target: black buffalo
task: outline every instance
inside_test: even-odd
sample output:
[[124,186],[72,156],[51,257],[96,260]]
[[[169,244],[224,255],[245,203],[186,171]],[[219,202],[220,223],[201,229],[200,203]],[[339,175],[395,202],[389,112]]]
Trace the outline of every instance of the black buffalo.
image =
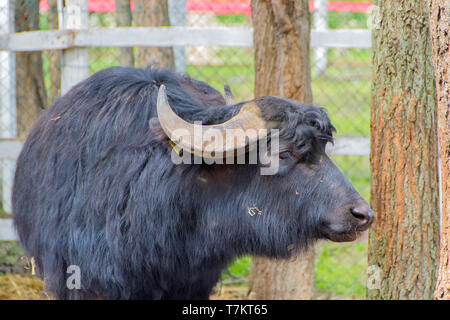
[[[208,85],[166,70],[115,67],[97,73],[75,86],[49,108],[33,126],[17,162],[13,193],[13,210],[15,226],[26,253],[34,257],[37,270],[45,280],[47,290],[59,299],[207,299],[223,268],[235,257],[246,254],[283,258],[288,257],[317,239],[329,239],[335,241],[351,241],[373,221],[373,212],[325,153],[325,145],[332,140],[333,127],[323,109],[276,97],[262,97],[248,102],[226,105],[223,97]],[[269,153],[279,159],[279,169],[275,175],[260,175],[261,164],[177,164],[172,163],[171,121],[185,121],[184,126],[199,120],[206,126],[226,124],[227,128],[254,124],[279,131],[280,148]],[[81,289],[69,288],[66,283],[73,264],[81,271]],[[185,149],[194,156],[200,146]],[[250,151],[248,138],[245,147]]]

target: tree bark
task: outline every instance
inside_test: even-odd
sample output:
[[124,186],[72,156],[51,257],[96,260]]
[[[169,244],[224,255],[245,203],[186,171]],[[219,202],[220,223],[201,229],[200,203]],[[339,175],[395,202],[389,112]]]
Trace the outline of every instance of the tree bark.
[[[132,15],[130,7],[130,0],[115,0],[116,8],[116,25],[119,27],[127,27],[132,26]],[[133,47],[118,48],[118,59],[119,65],[123,66],[134,67],[134,58]]]
[[[254,29],[255,63],[255,97],[267,95],[280,96],[306,103],[312,103],[310,67],[310,17],[307,0],[253,0],[252,5],[252,14]],[[249,297],[256,299],[311,299],[314,291],[314,247],[287,261],[280,261],[257,257],[252,258],[251,274],[249,281],[250,292]]]
[[437,153],[436,100],[429,29],[428,7],[425,1],[400,0],[396,1],[375,0],[372,5],[376,8],[373,27],[373,77],[371,119],[371,205],[376,214],[376,221],[369,233],[369,267],[379,268],[380,287],[367,290],[369,299],[432,299],[435,285],[438,261],[439,227]]
[[[30,127],[36,118],[41,114],[42,110],[46,107],[47,103],[43,74],[41,52],[16,52],[16,92],[17,114],[17,132],[19,136],[24,134]],[[30,31],[39,29],[39,0],[17,0],[15,3],[15,32],[19,32]]]
[[440,149],[440,164],[441,172],[440,176],[441,192],[441,225],[440,264],[436,289],[434,294],[436,299],[450,300],[450,255],[449,251],[450,229],[450,124],[450,61],[450,2],[447,0],[429,0],[430,14],[430,28],[432,40],[434,68],[435,72],[437,94],[438,110],[438,137]]
[[[168,10],[168,0],[135,0],[135,4],[134,17],[136,26],[153,26],[157,27],[162,26],[170,26],[170,22]],[[172,47],[139,47],[137,50],[137,61],[139,66],[144,67],[155,63],[161,67],[166,67],[174,70],[174,56]]]
[[[48,50],[49,66],[50,88],[49,92],[48,103],[49,105],[53,104],[56,99],[61,96],[61,50]],[[59,30],[57,0],[48,0],[48,25],[50,30]]]

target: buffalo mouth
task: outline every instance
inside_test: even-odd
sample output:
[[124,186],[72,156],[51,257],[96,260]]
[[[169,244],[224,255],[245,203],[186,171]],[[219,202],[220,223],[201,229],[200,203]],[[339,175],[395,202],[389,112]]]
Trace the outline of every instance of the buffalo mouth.
[[360,237],[364,231],[368,230],[371,225],[373,221],[372,221],[362,226],[351,228],[346,228],[343,230],[340,228],[333,228],[329,226],[323,228],[321,234],[323,238],[330,240],[334,242],[350,242],[354,241]]
[[324,236],[325,238],[334,242],[350,242],[354,241],[358,238],[360,237],[363,232],[364,231],[360,231],[354,230],[356,231],[340,232],[324,232]]

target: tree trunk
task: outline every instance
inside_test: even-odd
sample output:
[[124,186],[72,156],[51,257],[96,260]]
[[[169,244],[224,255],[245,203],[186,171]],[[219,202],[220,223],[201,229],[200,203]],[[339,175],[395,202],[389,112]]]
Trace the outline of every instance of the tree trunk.
[[438,111],[438,135],[440,150],[440,156],[441,172],[440,176],[441,190],[441,234],[440,263],[437,286],[434,294],[436,299],[450,300],[450,255],[449,251],[450,229],[450,125],[450,72],[450,50],[449,46],[450,40],[450,2],[447,0],[429,0],[430,12],[430,28],[431,32],[435,74],[437,91]]
[[[157,27],[162,26],[170,26],[170,23],[168,9],[168,0],[135,0],[135,8],[134,12],[135,24],[137,26],[153,26]],[[172,47],[139,47],[137,50],[137,61],[139,66],[144,67],[155,63],[161,67],[166,67],[174,70],[174,56]]]
[[369,266],[379,270],[379,288],[368,289],[368,298],[373,299],[432,299],[435,285],[438,261],[439,229],[436,109],[436,100],[429,29],[428,9],[426,1],[413,1],[409,0],[389,1],[375,0],[373,4],[375,8],[373,31],[373,77],[371,123],[371,205],[376,215],[376,221],[369,233]]
[[[312,103],[310,67],[310,17],[307,0],[253,0],[252,5],[252,14],[254,29],[255,63],[255,97],[267,95],[280,96],[306,103]],[[250,298],[259,299],[311,299],[314,291],[314,247],[288,261],[271,260],[266,258],[254,257],[252,261],[250,280]]]
[[[56,99],[61,96],[61,50],[48,50],[49,66],[50,88],[49,92],[48,103],[49,105],[53,104]],[[59,30],[57,0],[48,0],[48,25],[50,30]]]
[[[42,66],[42,59],[41,52],[16,52],[16,92],[17,114],[17,132],[19,136],[23,135],[29,128],[34,121],[41,113],[41,112],[47,105]],[[17,0],[15,3],[15,32],[21,32],[35,30],[39,30],[39,0]]]
[[[116,0],[116,25],[119,27],[127,27],[132,26],[132,15],[130,7],[130,0]],[[119,65],[123,66],[134,67],[134,58],[133,47],[118,48],[118,59]]]

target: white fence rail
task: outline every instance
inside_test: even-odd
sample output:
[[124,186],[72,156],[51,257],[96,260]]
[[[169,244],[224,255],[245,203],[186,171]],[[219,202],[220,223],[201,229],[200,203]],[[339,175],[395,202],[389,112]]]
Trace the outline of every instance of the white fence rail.
[[[340,136],[335,139],[334,145],[329,143],[326,148],[327,153],[334,155],[369,155],[370,149],[370,144],[368,136]],[[0,160],[15,160],[18,156],[22,147],[23,142],[19,140],[7,139],[0,139]]]
[[12,219],[0,219],[0,241],[17,241],[18,237],[13,227]]
[[[122,27],[120,28],[106,28],[96,29],[37,31],[8,34],[0,34],[0,50],[17,51],[31,51],[52,50],[88,47],[92,46],[99,47],[121,47],[144,46],[225,46],[248,47],[253,46],[252,28],[222,27],[203,28],[197,27]],[[311,47],[342,48],[371,48],[371,35],[370,30],[360,29],[353,29],[349,30],[339,30],[311,31]]]

